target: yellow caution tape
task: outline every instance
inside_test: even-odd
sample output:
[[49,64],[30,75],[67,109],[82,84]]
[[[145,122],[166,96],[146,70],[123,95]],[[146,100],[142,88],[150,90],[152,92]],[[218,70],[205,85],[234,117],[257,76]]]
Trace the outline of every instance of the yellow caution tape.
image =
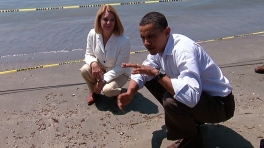
[[264,32],[264,31],[260,31],[262,32],[258,32],[247,34],[245,34],[233,36],[221,38],[214,39],[203,41],[197,41],[197,43],[201,43],[210,42],[222,40],[231,39],[239,37],[244,37],[254,35],[263,34]]
[[[15,12],[24,12],[33,11],[48,10],[52,10],[65,9],[69,9],[84,8],[95,7],[99,7],[105,4],[87,4],[89,5],[84,5],[68,6],[52,7],[35,8],[30,8],[14,9],[10,9],[0,10],[0,13]],[[181,0],[154,0],[152,1],[135,2],[127,2],[113,3],[107,4],[110,5],[119,6],[123,5],[127,5],[142,4],[146,4],[162,2],[166,2],[183,1]]]
[[17,72],[32,70],[36,69],[47,68],[61,65],[70,64],[81,62],[85,61],[83,60],[76,60],[76,61],[62,62],[64,63],[51,64],[43,65],[32,67],[25,68],[13,70],[8,70],[0,72],[0,75],[5,74],[7,74]]
[[[40,66],[24,68],[20,69],[12,70],[8,70],[0,72],[0,75],[5,74],[13,73],[16,72],[32,70],[36,69],[47,68],[61,65],[77,63],[82,62],[84,62],[84,60],[75,60],[77,61],[72,61],[60,63],[54,64],[40,65]],[[244,37],[252,35],[264,34],[264,31],[260,31],[262,32],[257,32],[249,34],[245,34],[233,36],[221,38],[214,39],[203,41],[199,41],[196,43],[203,43],[216,41],[223,40],[231,39],[239,37]],[[133,54],[147,52],[147,50],[138,50],[140,51],[136,51],[130,52],[131,56]]]

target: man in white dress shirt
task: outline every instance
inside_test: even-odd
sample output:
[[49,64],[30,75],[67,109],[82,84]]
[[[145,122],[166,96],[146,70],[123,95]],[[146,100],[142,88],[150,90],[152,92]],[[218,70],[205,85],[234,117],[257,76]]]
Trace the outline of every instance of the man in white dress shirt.
[[144,16],[139,24],[140,35],[143,43],[150,53],[142,65],[130,63],[123,63],[121,67],[125,68],[129,67],[133,68],[130,82],[126,93],[123,93],[118,96],[118,105],[120,109],[124,111],[124,107],[131,102],[136,92],[144,86],[148,89],[164,108],[165,116],[165,123],[167,131],[167,140],[178,140],[167,148],[179,147],[196,148],[202,147],[203,141],[199,126],[200,123],[217,123],[225,121],[233,117],[235,108],[234,96],[232,94],[232,87],[229,81],[223,74],[221,70],[201,46],[184,35],[176,34],[171,34],[165,15],[158,12],[150,12]]

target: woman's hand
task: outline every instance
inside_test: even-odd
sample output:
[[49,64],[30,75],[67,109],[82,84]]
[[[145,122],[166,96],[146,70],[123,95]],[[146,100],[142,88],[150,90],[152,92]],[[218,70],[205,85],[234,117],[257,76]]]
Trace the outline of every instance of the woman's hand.
[[94,92],[97,94],[100,94],[104,85],[106,85],[104,84],[106,83],[101,80],[99,80],[96,84],[94,88]]
[[91,65],[92,74],[93,78],[98,80],[101,79],[102,79],[103,71],[97,62],[93,62]]

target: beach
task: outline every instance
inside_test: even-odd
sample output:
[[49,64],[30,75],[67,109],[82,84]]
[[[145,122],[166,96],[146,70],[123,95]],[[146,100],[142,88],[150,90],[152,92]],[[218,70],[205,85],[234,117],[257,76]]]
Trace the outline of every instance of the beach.
[[[118,109],[115,98],[107,98],[102,95],[95,105],[87,106],[88,88],[78,69],[83,65],[87,34],[93,28],[94,18],[99,7],[30,11],[34,8],[69,6],[76,6],[90,4],[117,3],[112,0],[92,0],[88,2],[81,0],[71,1],[67,0],[59,1],[44,0],[40,2],[9,0],[0,3],[0,10],[17,9],[29,10],[25,12],[14,12],[0,13],[0,81],[0,133],[1,137],[0,142],[1,147],[8,148],[122,148],[165,148],[173,142],[166,139],[166,129],[164,121],[164,110],[157,100],[144,88],[137,93],[131,103],[125,109],[125,114]],[[238,1],[222,0],[184,0],[171,2],[157,2],[121,5],[115,5],[124,26],[126,35],[131,39],[131,53],[130,62],[140,64],[146,58],[147,54],[138,33],[138,24],[143,15],[151,11],[158,11],[164,14],[168,20],[172,33],[179,33],[189,37],[200,44],[219,66],[232,85],[236,103],[236,108],[234,117],[227,121],[216,124],[207,123],[201,126],[204,143],[204,148],[259,148],[260,139],[264,139],[264,93],[263,89],[264,75],[255,73],[253,69],[264,64],[264,30],[263,26],[264,22],[264,0],[242,0]],[[130,2],[129,0],[125,0],[122,2]]]
[[[87,101],[88,92],[87,87],[82,78],[78,69],[83,65],[83,62],[67,64],[52,67],[29,70],[0,75],[1,79],[0,104],[0,133],[2,137],[0,143],[2,147],[54,147],[58,148],[73,147],[110,148],[114,147],[127,148],[137,147],[142,148],[152,147],[153,148],[164,148],[173,142],[166,140],[166,129],[164,123],[164,112],[162,107],[148,91],[144,88],[139,91],[135,96],[132,102],[125,108],[126,112],[124,114],[118,109],[115,98],[107,98],[103,96],[94,105],[88,106]],[[233,87],[233,93],[235,97],[236,108],[234,117],[227,121],[217,124],[206,124],[201,126],[204,143],[204,148],[243,148],[254,148],[259,147],[260,139],[264,139],[264,109],[263,107],[264,97],[263,85],[264,75],[255,73],[253,69],[264,63],[263,45],[264,34],[259,34],[232,38],[224,40],[217,40],[208,42],[200,43],[206,51],[220,67],[226,77],[230,80]],[[143,51],[142,53],[131,54],[130,62],[141,63],[148,53]]]

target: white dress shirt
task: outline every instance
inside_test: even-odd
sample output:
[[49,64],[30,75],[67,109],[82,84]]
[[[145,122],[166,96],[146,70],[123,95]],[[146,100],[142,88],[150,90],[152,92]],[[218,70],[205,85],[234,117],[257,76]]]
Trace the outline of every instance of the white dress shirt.
[[90,65],[93,62],[100,62],[101,65],[106,68],[106,72],[103,76],[103,79],[107,82],[109,82],[123,74],[130,76],[131,70],[130,68],[121,68],[121,64],[124,63],[128,63],[130,58],[130,41],[128,37],[124,35],[118,36],[117,36],[113,34],[111,36],[104,47],[102,34],[97,34],[94,29],[91,29],[88,35],[87,40],[87,45],[86,49],[85,60],[86,64]]
[[[183,35],[177,34],[171,34],[168,40],[164,53],[159,53],[155,55],[148,55],[146,60],[142,64],[154,67],[158,69],[163,69],[168,77],[170,77],[175,94],[174,97],[176,100],[190,107],[194,107],[198,102],[200,98],[202,92],[206,92],[212,96],[219,96],[224,97],[231,93],[232,89],[229,80],[225,77],[220,69],[207,53],[206,53],[202,47],[192,40],[187,37]],[[146,81],[153,79],[153,76],[150,76],[138,74],[132,74],[131,79],[135,80],[138,84],[140,89],[143,87]]]

